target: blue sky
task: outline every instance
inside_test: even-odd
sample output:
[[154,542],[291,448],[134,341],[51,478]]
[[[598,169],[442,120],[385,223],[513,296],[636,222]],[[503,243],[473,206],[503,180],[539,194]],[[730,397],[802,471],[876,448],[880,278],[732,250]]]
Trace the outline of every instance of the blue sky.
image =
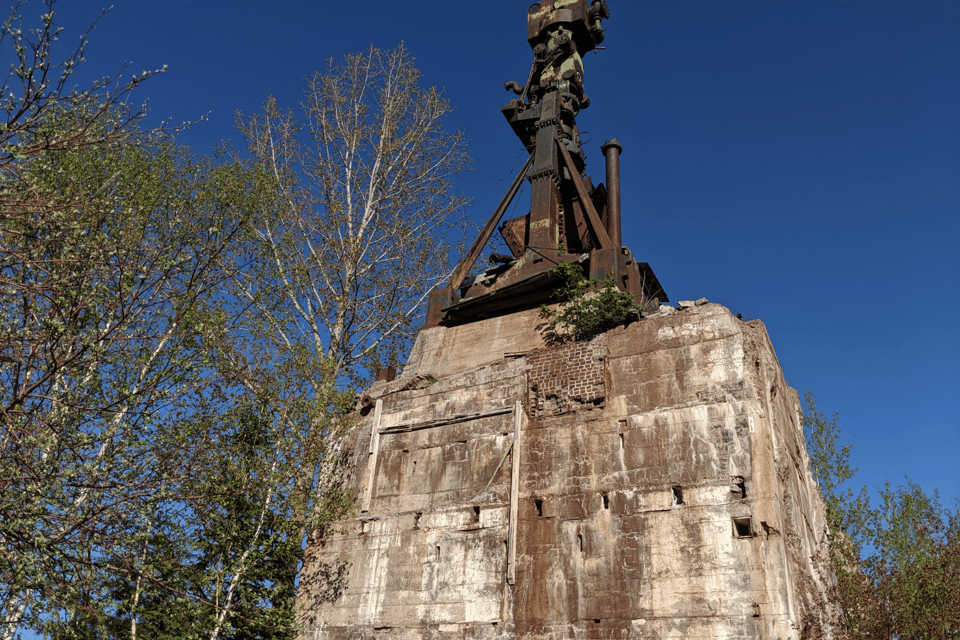
[[[840,413],[840,424],[853,447],[859,482],[873,486],[908,476],[951,501],[960,496],[960,223],[960,1],[833,0],[721,2],[611,0],[605,50],[585,56],[586,89],[593,103],[578,119],[595,182],[604,179],[600,143],[616,136],[622,144],[624,242],[638,258],[651,264],[672,300],[705,298],[765,322],[790,386],[814,393],[822,411]],[[283,106],[296,107],[308,74],[323,69],[326,59],[376,46],[388,50],[403,41],[416,58],[428,84],[442,86],[458,111],[447,123],[472,139],[473,170],[457,184],[474,201],[468,213],[480,225],[490,216],[515,171],[523,151],[498,109],[509,99],[502,82],[525,79],[532,56],[524,37],[527,0],[386,2],[207,0],[113,0],[114,7],[93,32],[83,76],[112,73],[129,60],[132,72],[168,65],[168,72],[142,86],[137,96],[150,101],[150,122],[192,120],[209,113],[209,121],[193,127],[180,138],[199,152],[209,152],[220,139],[238,138],[231,127],[236,109],[250,114],[272,93]],[[70,0],[56,6],[65,44],[73,42],[104,6],[97,0]]]

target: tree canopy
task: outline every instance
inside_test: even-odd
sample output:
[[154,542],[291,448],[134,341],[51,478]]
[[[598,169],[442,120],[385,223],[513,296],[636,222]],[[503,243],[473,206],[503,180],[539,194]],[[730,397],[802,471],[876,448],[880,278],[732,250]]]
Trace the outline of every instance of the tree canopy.
[[2,87],[0,134],[0,594],[4,640],[27,628],[51,638],[284,638],[294,634],[293,602],[305,538],[334,529],[352,503],[343,481],[339,436],[350,426],[355,384],[381,362],[398,362],[427,293],[449,272],[450,231],[456,231],[463,200],[452,193],[452,179],[467,160],[462,134],[445,132],[441,120],[451,109],[438,90],[423,88],[413,60],[403,49],[350,56],[309,81],[302,126],[268,100],[262,113],[238,119],[250,153],[228,150],[205,158],[192,155],[169,130],[143,128],[144,109],[133,104],[130,92],[161,70],[124,79],[121,73],[81,90],[68,88],[88,39],[62,61],[52,59],[55,0],[45,0],[36,29],[23,27],[26,2],[18,3],[0,30],[0,48],[15,61]]
[[942,504],[936,491],[931,496],[908,478],[903,485],[894,487],[889,482],[878,491],[879,503],[874,506],[866,487],[855,492],[850,485],[857,470],[850,466],[851,445],[840,445],[842,436],[836,414],[829,420],[818,410],[811,394],[806,395],[804,422],[812,470],[826,502],[829,526],[829,555],[821,560],[837,580],[830,593],[830,602],[822,603],[824,610],[835,612],[833,623],[841,638],[860,640],[955,640],[960,637],[960,502],[952,509]]

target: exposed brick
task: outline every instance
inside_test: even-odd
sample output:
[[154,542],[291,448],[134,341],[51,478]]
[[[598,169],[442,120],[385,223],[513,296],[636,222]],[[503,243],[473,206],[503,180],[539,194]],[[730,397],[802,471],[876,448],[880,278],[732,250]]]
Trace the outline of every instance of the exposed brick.
[[605,398],[604,372],[605,346],[603,339],[597,339],[589,343],[574,343],[547,349],[531,354],[527,357],[530,405],[538,416],[558,415],[574,411],[585,405],[594,406]]

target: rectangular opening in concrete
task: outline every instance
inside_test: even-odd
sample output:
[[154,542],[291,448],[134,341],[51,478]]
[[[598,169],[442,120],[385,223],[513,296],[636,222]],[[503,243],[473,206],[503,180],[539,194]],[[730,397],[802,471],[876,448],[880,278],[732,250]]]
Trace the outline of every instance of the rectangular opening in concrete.
[[582,534],[578,534],[579,548],[579,549],[582,554],[583,550],[583,538]]
[[744,478],[738,476],[733,478],[733,483],[731,487],[731,492],[735,494],[739,494],[739,499],[745,499],[747,495]]
[[474,506],[473,509],[473,522],[479,522],[480,516],[480,507],[478,506]]
[[534,504],[537,516],[542,518],[543,512],[543,499],[535,499]]
[[678,485],[672,487],[672,504],[675,506],[684,504],[682,487]]
[[748,516],[746,517],[737,517],[733,518],[734,532],[735,537],[740,538],[744,538],[753,537],[752,524],[752,518]]
[[624,448],[624,434],[620,432],[619,437],[619,441],[620,449],[623,450]]
[[602,498],[603,508],[605,509],[609,509],[609,498],[608,494],[604,493],[602,494]]

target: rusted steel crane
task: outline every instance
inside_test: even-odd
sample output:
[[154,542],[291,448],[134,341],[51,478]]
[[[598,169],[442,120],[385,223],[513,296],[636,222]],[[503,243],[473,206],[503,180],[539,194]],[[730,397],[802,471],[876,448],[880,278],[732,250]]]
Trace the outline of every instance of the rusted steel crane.
[[[606,0],[543,0],[529,7],[527,37],[535,56],[525,85],[509,81],[504,86],[519,96],[502,107],[503,114],[530,155],[478,237],[451,277],[449,285],[431,294],[425,328],[445,324],[457,324],[547,302],[560,280],[552,270],[560,262],[579,261],[592,281],[603,281],[613,274],[617,287],[632,294],[638,302],[669,300],[648,264],[636,261],[621,241],[619,158],[622,148],[616,139],[606,142],[601,148],[606,160],[606,185],[592,186],[575,118],[591,103],[584,90],[583,55],[593,50],[605,39],[601,22],[610,16]],[[530,214],[503,222],[499,230],[512,255],[491,254],[492,266],[470,281],[465,280],[525,179],[531,183]]]

